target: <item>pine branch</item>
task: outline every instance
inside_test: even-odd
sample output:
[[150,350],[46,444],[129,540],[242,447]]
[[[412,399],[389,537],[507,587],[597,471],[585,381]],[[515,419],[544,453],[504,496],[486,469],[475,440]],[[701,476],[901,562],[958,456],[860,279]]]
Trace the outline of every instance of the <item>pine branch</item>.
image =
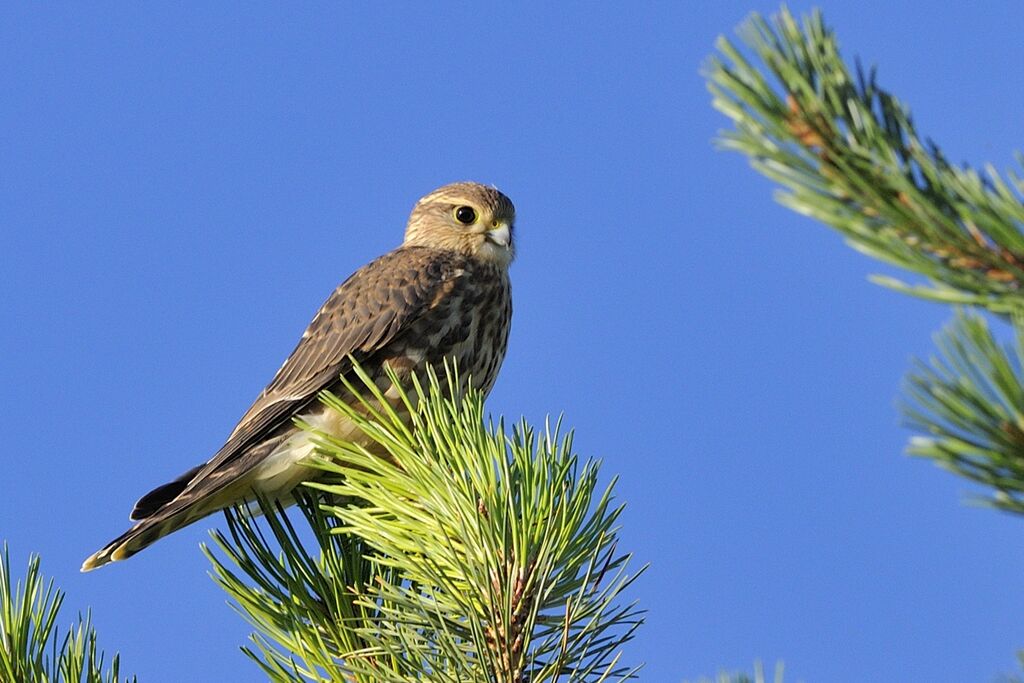
[[[714,678],[701,678],[695,683],[769,683],[762,663],[759,661],[754,664],[754,672],[753,676],[743,673],[737,673],[721,672]],[[778,662],[775,667],[774,674],[771,680],[775,683],[783,683],[784,666],[782,662]]]
[[1021,319],[1014,319],[1018,342],[1014,348],[1005,348],[994,337],[986,320],[979,315],[960,313],[952,324],[935,337],[941,353],[926,363],[919,362],[907,380],[908,401],[904,410],[911,425],[928,436],[913,437],[909,449],[912,454],[931,458],[945,468],[995,490],[991,496],[979,499],[983,504],[1024,515],[1024,329]]
[[721,133],[720,146],[744,153],[758,171],[778,182],[787,190],[776,195],[781,203],[798,212],[817,219],[841,232],[855,249],[924,276],[929,284],[915,287],[886,277],[874,278],[878,283],[920,296],[949,303],[973,304],[1004,313],[1021,306],[1024,280],[1024,205],[1021,200],[1024,183],[1013,173],[1006,179],[989,166],[983,173],[950,165],[935,144],[922,140],[905,105],[878,85],[874,68],[866,72],[858,65],[853,73],[842,60],[836,38],[817,11],[798,24],[786,8],[769,21],[755,14],[738,31],[759,62],[750,61],[723,36],[716,44],[719,53],[704,68],[715,107],[735,122],[735,130]]
[[[922,141],[904,104],[877,84],[875,72],[856,68],[855,76],[842,60],[836,39],[818,11],[798,22],[785,8],[769,21],[753,14],[739,32],[757,60],[749,60],[724,37],[717,42],[719,54],[709,61],[705,71],[715,106],[735,122],[735,130],[721,134],[720,145],[746,154],[755,168],[784,186],[778,200],[796,211],[818,219],[843,234],[853,248],[924,277],[927,284],[912,286],[888,277],[874,277],[875,282],[918,296],[950,304],[976,306],[1013,320],[1020,340],[1024,276],[1024,182],[1011,173],[1006,179],[989,166],[984,173],[951,166],[934,143]],[[962,315],[938,338],[941,356],[918,366],[909,377],[905,413],[911,425],[927,435],[912,439],[909,450],[995,491],[985,502],[1006,511],[1024,512],[1024,395],[1021,388],[1020,352],[1004,351],[995,341],[984,320],[976,315]]]
[[105,656],[97,647],[97,637],[88,612],[61,637],[56,621],[65,596],[52,580],[46,581],[40,572],[39,556],[31,555],[24,580],[12,583],[9,551],[5,542],[0,560],[0,681],[30,681],[44,683],[117,683],[120,679],[118,654],[114,655],[107,669],[104,664]]
[[423,386],[416,382],[402,399],[413,416],[411,429],[387,405],[379,389],[364,375],[364,403],[357,409],[328,394],[324,404],[350,418],[375,445],[371,450],[319,434],[326,478],[298,496],[299,507],[313,532],[309,543],[278,507],[262,502],[265,521],[259,525],[243,508],[228,513],[229,533],[213,535],[226,560],[209,551],[216,578],[257,631],[249,653],[273,681],[480,681],[517,682],[623,680],[637,671],[621,663],[621,648],[643,620],[635,604],[621,604],[621,594],[638,575],[626,573],[629,556],[617,553],[616,521],[622,508],[612,504],[611,485],[597,496],[597,462],[580,460],[572,449],[572,434],[562,435],[557,425],[539,434],[522,422],[507,435],[502,423],[485,425],[482,397],[473,391],[463,399],[446,399],[435,375]]
[[[1024,683],[1024,677],[1019,673],[1014,673],[1010,674],[1005,674],[998,677],[997,680],[1000,683]],[[1017,660],[1018,668],[1024,671],[1024,650],[1017,652]]]

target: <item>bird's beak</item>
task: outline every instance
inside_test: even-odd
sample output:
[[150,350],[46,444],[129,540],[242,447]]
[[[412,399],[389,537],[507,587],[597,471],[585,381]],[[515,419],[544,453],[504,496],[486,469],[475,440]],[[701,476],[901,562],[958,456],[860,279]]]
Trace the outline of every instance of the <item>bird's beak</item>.
[[511,229],[509,224],[503,222],[498,225],[499,226],[490,230],[485,234],[486,239],[499,246],[508,248],[511,240]]

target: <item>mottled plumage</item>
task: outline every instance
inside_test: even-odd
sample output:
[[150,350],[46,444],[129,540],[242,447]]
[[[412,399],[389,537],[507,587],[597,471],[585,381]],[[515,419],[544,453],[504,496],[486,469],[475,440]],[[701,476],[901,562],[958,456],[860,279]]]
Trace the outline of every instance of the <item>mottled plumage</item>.
[[507,269],[515,253],[512,238],[514,207],[498,190],[473,183],[457,183],[440,188],[421,199],[412,210],[402,246],[361,268],[336,289],[317,313],[293,352],[233,430],[224,446],[208,461],[140,498],[130,516],[137,524],[85,561],[83,572],[128,557],[175,530],[259,492],[286,501],[290,490],[316,473],[301,463],[314,449],[307,433],[294,426],[296,416],[342,439],[360,439],[359,433],[347,419],[323,407],[316,398],[324,388],[345,394],[340,376],[353,378],[350,355],[385,389],[389,388],[384,366],[390,366],[403,378],[431,366],[443,373],[443,359],[456,358],[462,379],[489,393],[505,354],[511,316],[511,295]]

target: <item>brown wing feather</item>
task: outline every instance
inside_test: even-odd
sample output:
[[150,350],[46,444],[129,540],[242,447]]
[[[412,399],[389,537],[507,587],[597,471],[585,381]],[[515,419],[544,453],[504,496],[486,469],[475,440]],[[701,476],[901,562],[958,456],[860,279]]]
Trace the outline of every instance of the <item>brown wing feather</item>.
[[296,347],[267,387],[241,419],[222,448],[196,473],[159,514],[172,514],[197,498],[216,492],[258,463],[259,459],[244,458],[246,451],[291,421],[292,416],[351,368],[350,355],[360,361],[390,343],[405,329],[433,306],[441,293],[450,289],[461,272],[459,255],[422,247],[403,247],[390,252],[360,269],[335,290],[320,309]]

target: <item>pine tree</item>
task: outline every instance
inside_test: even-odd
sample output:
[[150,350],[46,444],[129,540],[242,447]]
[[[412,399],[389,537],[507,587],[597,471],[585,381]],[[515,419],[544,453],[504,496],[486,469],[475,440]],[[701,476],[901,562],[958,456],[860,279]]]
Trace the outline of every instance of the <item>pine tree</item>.
[[621,592],[639,575],[627,573],[628,555],[617,552],[616,521],[622,507],[613,505],[610,486],[597,495],[598,463],[580,460],[572,449],[572,436],[549,424],[539,433],[523,422],[507,433],[503,423],[487,424],[481,395],[473,390],[462,398],[446,399],[434,374],[408,388],[402,399],[413,417],[411,426],[402,422],[367,375],[360,375],[365,386],[347,388],[366,397],[359,410],[328,394],[324,403],[352,419],[379,448],[370,450],[320,434],[320,466],[327,477],[297,495],[305,525],[293,520],[277,505],[260,500],[261,520],[242,508],[227,512],[228,533],[214,532],[216,550],[207,548],[218,581],[256,631],[246,652],[272,681],[386,682],[391,681],[493,681],[497,683],[624,680],[638,670],[623,663],[621,648],[643,620],[635,605],[620,603]]
[[5,542],[0,558],[0,681],[43,683],[117,683],[121,680],[119,656],[115,654],[106,667],[104,653],[98,649],[97,636],[88,613],[79,617],[62,637],[58,621],[65,594],[51,580],[47,581],[40,572],[40,559],[36,554],[30,557],[25,578],[15,581],[10,569],[10,552]]
[[[635,603],[622,603],[622,593],[642,571],[628,572],[629,555],[617,551],[617,520],[623,506],[613,504],[612,483],[598,491],[598,462],[579,460],[571,435],[554,423],[538,432],[522,421],[507,433],[502,421],[486,423],[482,397],[476,390],[454,400],[454,383],[444,393],[434,373],[401,395],[413,418],[409,426],[391,409],[374,383],[357,368],[365,386],[348,388],[365,397],[359,410],[326,393],[324,403],[351,418],[379,447],[372,451],[318,433],[324,478],[296,492],[299,516],[266,499],[226,511],[227,532],[212,531],[215,548],[204,548],[213,565],[215,578],[256,631],[245,651],[272,681],[374,682],[425,681],[520,683],[627,680],[639,669],[623,662],[622,648],[644,619]],[[87,614],[61,641],[55,625],[63,594],[39,575],[39,557],[32,557],[25,580],[13,586],[6,547],[0,564],[0,680],[60,683],[118,683],[118,656],[106,668]],[[456,383],[457,368],[448,368],[447,376]]]
[[[720,147],[747,155],[753,167],[781,185],[779,202],[838,231],[854,249],[915,274],[916,284],[876,275],[873,281],[898,291],[958,307],[951,323],[936,336],[938,351],[929,361],[916,363],[907,379],[903,410],[909,424],[919,433],[911,439],[907,450],[984,486],[983,503],[1009,512],[1024,513],[1024,308],[1021,287],[1024,282],[1024,182],[1014,173],[1003,175],[988,165],[983,173],[949,164],[936,144],[921,138],[904,103],[878,85],[875,69],[851,68],[842,60],[836,38],[817,11],[799,22],[785,9],[769,20],[754,14],[739,30],[747,55],[723,37],[705,70],[714,106],[732,120],[736,128],[720,135]],[[1002,345],[993,327],[1011,326],[1017,343]]]
[[[956,307],[952,321],[934,337],[939,350],[927,361],[917,361],[907,377],[902,410],[908,424],[919,433],[911,438],[907,450],[983,486],[980,502],[1013,513],[1024,514],[1024,308],[1020,285],[1024,284],[1024,183],[1016,173],[1001,174],[989,165],[982,172],[949,164],[937,144],[920,136],[905,104],[878,85],[876,69],[850,68],[841,58],[837,38],[817,11],[799,21],[785,8],[768,20],[754,13],[739,29],[744,51],[722,36],[704,70],[715,107],[733,121],[735,128],[720,135],[720,147],[746,155],[754,168],[783,187],[776,195],[779,202],[838,231],[855,250],[908,271],[915,283],[875,275],[872,281],[898,291]],[[997,340],[998,328],[1010,326],[1016,342],[1006,345]]]

